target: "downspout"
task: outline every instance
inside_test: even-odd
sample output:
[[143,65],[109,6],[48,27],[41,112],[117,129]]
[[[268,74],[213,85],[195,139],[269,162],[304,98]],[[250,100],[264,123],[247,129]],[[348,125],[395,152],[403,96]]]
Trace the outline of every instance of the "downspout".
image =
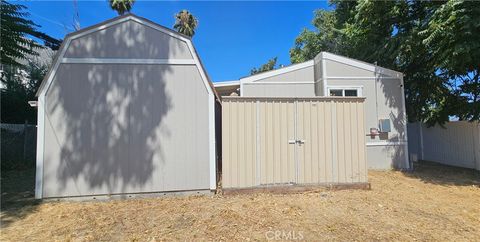
[[239,91],[239,96],[243,96],[243,82],[240,78],[239,80],[240,84]]
[[421,160],[424,160],[424,149],[423,132],[423,125],[421,121],[418,122],[419,126],[420,140],[420,150]]
[[376,119],[377,127],[375,128],[378,128],[379,117],[378,112],[378,95],[377,84],[378,80],[377,71],[377,61],[374,62],[375,68],[374,72],[375,80],[375,105]]
[[[403,75],[402,73],[400,77],[401,83],[402,102],[403,114],[405,120],[404,121],[404,131],[405,135],[404,136],[405,142],[404,146],[405,150],[405,163],[407,170],[413,170],[413,167],[411,162],[409,158],[408,139],[408,132],[407,128],[408,120],[406,114],[405,94],[404,87],[405,87],[404,82]],[[422,137],[422,159],[423,157],[423,135]]]
[[323,75],[321,75],[323,87],[323,96],[329,96],[327,92],[327,88],[326,71],[326,65],[324,56],[324,52],[322,52],[321,55],[322,74]]

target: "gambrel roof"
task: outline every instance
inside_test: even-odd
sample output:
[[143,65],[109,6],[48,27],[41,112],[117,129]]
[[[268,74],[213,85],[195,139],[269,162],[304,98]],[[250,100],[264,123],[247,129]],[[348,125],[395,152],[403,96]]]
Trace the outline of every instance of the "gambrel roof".
[[[132,14],[126,14],[97,24],[66,35],[62,44],[56,54],[51,67],[45,76],[36,94],[37,97],[47,90],[52,81],[56,71],[61,63],[69,60],[65,58],[64,59],[65,53],[70,46],[72,41],[83,36],[97,32],[128,21],[132,21],[154,29],[170,36],[184,41],[187,45],[191,55],[192,55],[194,63],[198,68],[203,81],[209,93],[213,93],[219,102],[220,98],[216,91],[199,57],[190,37],[160,25],[149,20]],[[168,61],[162,60],[149,59],[141,60],[135,59],[135,61],[145,61],[157,64],[169,64]]]

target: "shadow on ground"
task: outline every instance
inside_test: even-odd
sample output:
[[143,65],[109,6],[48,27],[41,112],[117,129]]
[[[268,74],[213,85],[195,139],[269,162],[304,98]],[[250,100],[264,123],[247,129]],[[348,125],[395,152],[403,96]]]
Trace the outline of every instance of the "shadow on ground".
[[[27,169],[29,170],[2,171],[1,176],[1,211],[0,216],[2,228],[7,227],[13,222],[35,212],[40,201],[34,199],[35,169]],[[453,186],[475,186],[480,188],[480,172],[470,169],[448,166],[433,162],[425,161],[414,163],[414,171],[403,173],[408,177],[418,179],[424,182],[438,185]]]
[[434,162],[428,161],[420,161],[414,164],[414,171],[405,173],[406,176],[419,179],[425,182],[440,185],[470,186],[475,186],[480,187],[480,172],[473,169],[462,168],[445,165]]
[[29,169],[25,170],[21,170],[1,171],[1,207],[0,220],[2,228],[7,226],[14,221],[23,217],[35,211],[39,201],[34,199],[35,173],[35,169]]

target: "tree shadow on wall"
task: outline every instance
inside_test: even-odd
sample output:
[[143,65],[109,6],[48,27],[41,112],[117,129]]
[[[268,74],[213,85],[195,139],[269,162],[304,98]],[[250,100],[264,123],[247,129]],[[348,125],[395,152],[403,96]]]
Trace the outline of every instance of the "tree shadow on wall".
[[[403,109],[404,107],[404,95],[403,97],[401,82],[394,79],[388,79],[381,82],[376,81],[376,85],[380,85],[381,90],[385,96],[385,101],[383,104],[389,107],[390,113],[389,111],[388,117],[378,117],[381,118],[388,118],[391,120],[392,130],[399,132],[395,134],[387,133],[382,133],[379,139],[391,142],[404,142],[407,140],[406,133],[406,125],[407,119],[406,114]],[[393,153],[393,164],[394,168],[405,168],[405,157],[409,155],[405,153],[406,149],[402,149],[402,145],[393,145],[385,146],[384,151],[388,153]],[[377,67],[375,73],[385,74],[383,70]],[[383,105],[380,102],[379,105]]]
[[[56,75],[56,79],[47,94],[46,125],[52,127],[55,131],[48,140],[55,142],[47,146],[58,146],[58,153],[46,151],[45,162],[46,167],[50,164],[57,169],[43,175],[47,181],[50,175],[56,177],[52,182],[58,181],[62,184],[57,184],[57,195],[78,195],[111,194],[130,192],[142,192],[151,180],[155,170],[164,162],[161,137],[170,137],[169,129],[162,122],[173,106],[166,85],[171,68],[167,65],[97,64],[62,64]],[[170,38],[165,39],[163,43],[156,40],[149,41],[143,28],[122,27],[115,28],[113,42],[107,43],[109,32],[100,32],[88,37],[87,45],[100,45],[92,46],[84,50],[104,49],[107,44],[117,47],[115,56],[129,56],[137,47],[148,52],[150,57],[142,58],[168,58],[172,51],[167,48],[171,45],[167,41],[176,41]],[[105,53],[89,53],[86,55],[99,55],[108,57],[113,49],[107,48]],[[53,164],[57,158],[61,161],[57,165]],[[160,163],[153,160],[161,160]]]

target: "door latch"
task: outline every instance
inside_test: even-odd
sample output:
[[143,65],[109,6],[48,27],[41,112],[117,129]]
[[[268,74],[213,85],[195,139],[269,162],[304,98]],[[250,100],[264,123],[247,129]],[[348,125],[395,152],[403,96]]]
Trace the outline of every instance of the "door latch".
[[305,142],[305,140],[288,140],[288,144],[304,144]]

